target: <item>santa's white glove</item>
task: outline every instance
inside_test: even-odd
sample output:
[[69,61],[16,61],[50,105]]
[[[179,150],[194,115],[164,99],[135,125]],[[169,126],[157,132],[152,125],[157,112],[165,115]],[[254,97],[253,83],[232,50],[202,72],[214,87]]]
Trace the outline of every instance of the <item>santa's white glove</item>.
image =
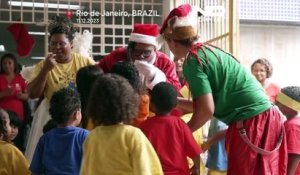
[[135,60],[134,64],[138,70],[140,74],[141,75],[145,78],[144,79],[146,87],[152,90],[153,87],[157,84],[161,82],[165,82],[166,81],[166,77],[164,73],[159,69],[153,65],[145,61]]

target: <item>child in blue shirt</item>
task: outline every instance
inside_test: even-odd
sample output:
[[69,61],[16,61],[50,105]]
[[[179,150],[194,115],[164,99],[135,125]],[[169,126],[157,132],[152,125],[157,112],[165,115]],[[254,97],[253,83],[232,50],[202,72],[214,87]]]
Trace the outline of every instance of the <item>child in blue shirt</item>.
[[208,175],[226,175],[227,173],[227,156],[225,148],[225,134],[228,127],[226,124],[213,117],[210,124],[208,136],[208,140],[207,142],[203,144],[202,148],[207,149],[208,149],[208,156],[206,166],[208,169]]
[[87,130],[76,127],[80,124],[82,116],[81,115],[81,106],[79,94],[75,91],[67,88],[64,88],[56,92],[55,92],[51,99],[49,112],[53,120],[57,123],[57,127],[47,132],[41,137],[35,150],[32,162],[31,161],[30,169],[34,175],[45,174],[54,174],[75,175],[79,175],[80,168],[82,156],[82,145],[89,133]]

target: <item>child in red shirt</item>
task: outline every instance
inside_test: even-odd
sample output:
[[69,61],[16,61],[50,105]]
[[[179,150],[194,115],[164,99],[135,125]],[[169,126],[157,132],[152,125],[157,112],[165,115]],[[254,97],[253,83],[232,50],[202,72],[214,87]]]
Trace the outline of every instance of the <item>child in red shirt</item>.
[[287,140],[288,160],[288,171],[287,175],[299,175],[300,173],[300,163],[299,165],[300,159],[300,114],[299,116],[300,108],[300,87],[294,86],[291,86],[281,89],[281,93],[279,93],[276,99],[277,104],[280,109],[285,116],[287,117],[287,121],[285,123],[285,128]]
[[[156,116],[149,118],[142,123],[141,123],[140,127],[151,143],[156,151],[161,162],[163,170],[165,175],[195,175],[199,174],[200,157],[201,149],[197,143],[194,139],[191,131],[181,118],[174,116],[170,115],[170,113],[177,103],[177,92],[175,88],[170,83],[162,82],[155,85],[150,95],[150,105],[151,109],[156,115]],[[187,159],[188,156],[194,160],[194,165],[190,171],[189,169]]]

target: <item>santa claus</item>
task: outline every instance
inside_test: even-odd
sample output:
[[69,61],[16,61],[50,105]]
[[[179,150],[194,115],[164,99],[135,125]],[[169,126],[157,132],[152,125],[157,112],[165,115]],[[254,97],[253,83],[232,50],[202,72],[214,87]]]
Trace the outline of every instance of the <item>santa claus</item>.
[[109,72],[112,67],[116,62],[121,61],[129,61],[133,62],[139,71],[142,82],[146,87],[151,90],[157,83],[165,81],[170,83],[175,86],[178,91],[181,86],[178,77],[176,73],[176,69],[175,65],[169,57],[163,53],[158,51],[160,47],[160,43],[158,40],[159,37],[158,26],[157,24],[135,24],[132,32],[130,36],[128,46],[125,48],[119,48],[113,51],[102,59],[99,63],[99,65],[103,70],[105,72]]

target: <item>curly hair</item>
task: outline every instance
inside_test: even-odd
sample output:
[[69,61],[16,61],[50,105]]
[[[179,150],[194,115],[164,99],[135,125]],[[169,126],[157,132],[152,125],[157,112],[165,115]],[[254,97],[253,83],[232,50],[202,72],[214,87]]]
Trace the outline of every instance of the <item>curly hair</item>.
[[161,82],[154,86],[154,87],[150,95],[150,103],[155,106],[156,111],[154,111],[155,113],[159,115],[163,115],[169,113],[177,104],[177,91],[175,87],[171,84],[166,82]]
[[1,66],[0,73],[4,73],[3,63],[5,59],[11,59],[14,63],[14,73],[19,73],[20,71],[18,64],[18,63],[17,59],[15,55],[11,53],[4,53],[6,54],[2,55],[1,60],[1,64],[0,62]]
[[110,72],[111,73],[117,74],[125,78],[126,78],[136,91],[140,94],[142,90],[141,87],[142,87],[141,84],[138,70],[137,69],[134,65],[133,63],[126,61],[120,61],[113,65],[113,66]]
[[56,123],[53,119],[49,119],[47,123],[43,126],[43,132],[44,134],[49,131],[55,128],[57,128],[57,121]]
[[71,115],[75,112],[81,109],[81,105],[80,98],[78,92],[70,88],[64,88],[54,93],[50,101],[50,105],[49,112],[51,116],[52,119],[59,124],[64,124],[69,120]]
[[86,107],[88,102],[88,98],[93,84],[99,76],[103,74],[103,71],[99,66],[95,65],[91,65],[83,67],[77,72],[76,77],[76,81],[77,89],[80,94],[81,103],[82,119],[82,127],[85,128],[86,128],[88,120],[88,118],[86,114]]
[[90,95],[89,102],[87,110],[88,112],[88,116],[92,117],[93,122],[96,126],[101,125],[113,125],[122,122],[126,123],[130,123],[132,119],[136,116],[138,110],[139,96],[126,79],[118,75],[111,74],[107,74],[99,77],[96,81],[94,85]]
[[272,76],[273,72],[273,68],[270,62],[265,58],[261,58],[256,60],[252,63],[251,67],[251,71],[253,71],[255,64],[261,64],[265,67],[266,73],[266,77],[269,78]]
[[75,33],[78,31],[77,28],[75,28],[71,20],[68,19],[64,17],[60,16],[53,16],[49,23],[49,28],[50,38],[55,34],[65,34],[69,41],[73,41]]
[[300,87],[298,86],[288,86],[286,87],[281,89],[281,92],[293,99],[299,102],[300,102]]
[[[8,132],[8,128],[6,126],[7,122],[9,121],[9,118],[8,114],[4,109],[0,108],[0,137],[4,137],[3,138],[4,141],[8,141],[7,132]],[[4,118],[7,118],[8,120],[8,121],[5,121]]]

